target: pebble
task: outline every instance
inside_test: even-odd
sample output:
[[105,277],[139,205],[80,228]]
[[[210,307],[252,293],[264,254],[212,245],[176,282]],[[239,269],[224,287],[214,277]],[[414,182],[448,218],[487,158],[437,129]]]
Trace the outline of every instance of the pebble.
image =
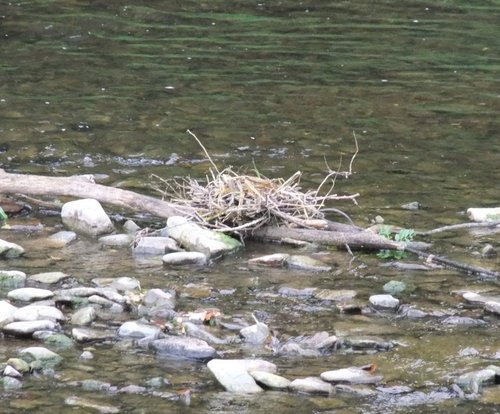
[[49,290],[29,287],[24,288],[19,288],[8,292],[7,297],[12,300],[28,302],[47,299],[54,296],[53,292]]
[[262,371],[274,374],[277,370],[276,365],[264,360],[258,359],[230,359],[226,360],[218,359],[212,359],[207,365],[208,368],[218,381],[227,391],[235,393],[258,393],[264,390],[258,385],[253,377],[249,373],[249,371]]
[[83,351],[80,355],[79,359],[84,360],[90,360],[94,358],[94,356],[92,352],[88,351]]

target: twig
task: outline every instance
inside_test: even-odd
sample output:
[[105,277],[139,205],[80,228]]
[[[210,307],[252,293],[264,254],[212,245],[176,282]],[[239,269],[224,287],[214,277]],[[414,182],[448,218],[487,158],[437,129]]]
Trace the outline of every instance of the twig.
[[195,134],[188,129],[187,130],[187,131],[197,142],[203,150],[208,159],[219,175],[220,173],[216,165],[211,158],[209,154],[204,146]]
[[500,226],[500,221],[493,221],[491,222],[476,222],[464,223],[452,225],[445,226],[422,232],[417,232],[418,235],[425,236],[447,231],[453,231],[466,228],[494,227]]

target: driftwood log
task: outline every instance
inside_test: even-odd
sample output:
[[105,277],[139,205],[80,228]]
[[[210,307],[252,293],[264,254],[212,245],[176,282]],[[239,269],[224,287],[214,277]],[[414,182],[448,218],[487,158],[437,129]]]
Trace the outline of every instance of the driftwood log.
[[[130,191],[94,183],[91,176],[58,177],[9,173],[0,168],[0,194],[5,195],[56,196],[63,196],[75,198],[92,198],[109,205],[136,212],[145,212],[162,219],[177,215],[188,217],[193,217],[196,213],[187,207],[178,205],[149,196]],[[382,249],[405,250],[427,258],[430,254],[414,248],[411,244],[399,243],[387,239],[372,232],[361,229],[356,226],[325,222],[325,228],[321,230],[270,226],[263,227],[246,234],[247,236],[270,241],[287,239],[293,239],[355,250],[373,250]],[[499,277],[500,273],[451,261],[445,258],[434,256],[434,261],[445,266],[451,267],[463,272],[494,277]]]

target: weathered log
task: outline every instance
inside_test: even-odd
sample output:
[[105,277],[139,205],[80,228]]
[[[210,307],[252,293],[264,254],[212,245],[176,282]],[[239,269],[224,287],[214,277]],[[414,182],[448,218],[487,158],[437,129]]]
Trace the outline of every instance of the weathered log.
[[57,177],[8,173],[0,168],[0,194],[20,194],[42,196],[65,196],[79,198],[93,198],[100,202],[135,211],[146,212],[160,218],[168,218],[175,215],[190,216],[194,213],[186,208],[152,197],[130,191],[97,184],[83,176],[67,177]]

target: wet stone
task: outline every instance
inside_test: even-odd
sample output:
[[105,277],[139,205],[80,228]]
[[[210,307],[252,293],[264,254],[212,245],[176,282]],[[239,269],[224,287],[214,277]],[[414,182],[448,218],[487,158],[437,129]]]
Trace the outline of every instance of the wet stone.
[[26,276],[24,272],[13,270],[2,270],[0,273],[0,287],[17,288],[25,286]]
[[29,278],[30,281],[34,281],[39,283],[48,284],[55,284],[71,276],[67,274],[62,272],[47,272],[45,273],[40,273],[32,275]]
[[308,377],[304,378],[296,379],[290,383],[289,388],[294,391],[298,392],[309,393],[314,393],[331,395],[334,394],[334,387],[329,383],[324,381],[317,377]]
[[96,319],[97,313],[94,306],[87,306],[77,310],[71,317],[71,325],[88,325],[92,323]]
[[388,294],[378,294],[370,296],[369,300],[372,306],[378,309],[387,310],[396,310],[400,304],[399,300]]
[[6,376],[0,379],[0,380],[3,386],[4,390],[8,391],[9,390],[14,390],[21,389],[23,385],[21,381],[17,378],[15,378],[10,376]]
[[284,286],[279,288],[278,293],[283,296],[290,297],[312,297],[317,289],[315,288],[308,288],[298,289]]
[[144,305],[148,307],[164,307],[172,309],[175,307],[175,293],[171,292],[167,292],[163,290],[155,288],[156,289],[151,289],[145,294],[144,299]]
[[207,264],[208,262],[206,255],[200,252],[175,252],[173,253],[167,253],[162,257],[162,261],[164,265],[176,266],[187,265],[194,265],[203,266]]
[[2,328],[3,332],[8,335],[19,336],[31,336],[34,332],[44,330],[48,330],[55,331],[60,328],[59,324],[51,320],[34,320],[36,321],[31,321],[13,322],[6,325]]
[[336,393],[341,393],[348,394],[360,397],[368,397],[376,395],[376,391],[369,387],[364,385],[337,384],[334,388]]
[[93,284],[100,288],[108,288],[116,290],[118,292],[128,292],[133,291],[140,290],[140,282],[136,278],[128,277],[120,277],[116,278],[96,278],[91,280]]
[[28,287],[26,288],[19,288],[8,292],[7,297],[12,300],[28,302],[47,299],[52,297],[54,294],[50,290],[35,288]]
[[411,319],[418,319],[423,318],[429,316],[429,314],[421,310],[409,305],[404,304],[399,307],[398,312],[401,316]]
[[46,348],[42,347],[30,347],[20,350],[20,357],[33,366],[33,362],[37,362],[37,368],[41,368],[52,367],[62,362],[63,358],[56,353]]
[[327,300],[338,302],[348,301],[356,297],[357,292],[353,290],[340,290],[322,289],[320,290],[316,290],[313,295],[316,299]]
[[98,201],[94,199],[83,199],[68,202],[63,205],[61,212],[61,218],[65,226],[69,228],[70,230],[87,235],[91,237],[96,237],[100,235],[110,233],[114,231],[114,227],[110,219]]
[[244,338],[244,342],[256,345],[263,344],[267,339],[270,333],[269,329],[267,325],[261,322],[257,322],[256,324],[246,327],[240,330],[240,335]]
[[115,332],[110,330],[101,329],[83,328],[72,328],[72,337],[78,342],[84,343],[85,342],[103,341],[111,339],[115,337]]
[[394,347],[390,342],[389,342],[377,337],[371,337],[365,336],[357,337],[352,337],[344,338],[344,343],[346,347],[350,347],[356,350],[371,350],[386,351]]
[[75,396],[68,396],[64,401],[66,405],[70,406],[83,408],[88,409],[92,409],[92,410],[101,414],[113,414],[121,412],[120,408],[113,406],[102,404],[96,401],[91,400],[82,398]]
[[267,388],[274,389],[286,389],[290,386],[291,381],[283,377],[269,372],[256,370],[249,370],[248,372],[259,385],[263,385]]
[[323,262],[305,255],[290,255],[285,261],[287,267],[291,269],[302,270],[306,271],[319,272],[327,272],[331,270],[331,266],[326,266]]
[[403,282],[394,280],[392,280],[388,282],[383,286],[384,293],[385,292],[390,295],[395,295],[399,294],[403,292],[407,289],[407,285]]
[[330,382],[345,382],[355,384],[374,384],[379,382],[384,378],[379,375],[374,375],[368,371],[359,368],[353,367],[348,368],[344,368],[325,372],[321,373],[320,378],[325,381]]
[[182,251],[175,240],[171,238],[167,237],[141,237],[134,245],[132,249],[134,255],[143,255],[162,256],[169,252],[178,252]]
[[480,326],[488,324],[483,320],[466,317],[454,316],[450,316],[444,319],[440,322],[444,325],[463,326]]
[[163,334],[160,328],[154,325],[146,324],[139,321],[128,321],[122,324],[118,330],[118,336],[123,337],[141,338],[145,337],[160,338]]
[[205,341],[195,338],[168,335],[163,338],[152,341],[149,345],[153,350],[162,355],[166,355],[191,359],[209,359],[216,356],[216,350]]
[[76,240],[77,236],[75,232],[71,231],[61,231],[52,235],[47,238],[48,245],[51,247],[56,247],[60,248],[66,246],[75,240]]
[[8,302],[4,300],[3,300],[1,301],[0,302],[0,327],[14,321],[14,315],[18,308],[12,305]]
[[273,254],[267,255],[254,258],[248,260],[248,264],[251,266],[255,266],[257,265],[271,267],[283,267],[290,255],[283,253],[277,253]]
[[14,258],[22,256],[25,252],[24,248],[14,243],[13,243],[0,239],[0,256],[7,258]]
[[98,238],[98,242],[103,246],[110,247],[129,247],[133,241],[133,236],[126,234],[117,234],[115,235],[111,235],[103,236]]

